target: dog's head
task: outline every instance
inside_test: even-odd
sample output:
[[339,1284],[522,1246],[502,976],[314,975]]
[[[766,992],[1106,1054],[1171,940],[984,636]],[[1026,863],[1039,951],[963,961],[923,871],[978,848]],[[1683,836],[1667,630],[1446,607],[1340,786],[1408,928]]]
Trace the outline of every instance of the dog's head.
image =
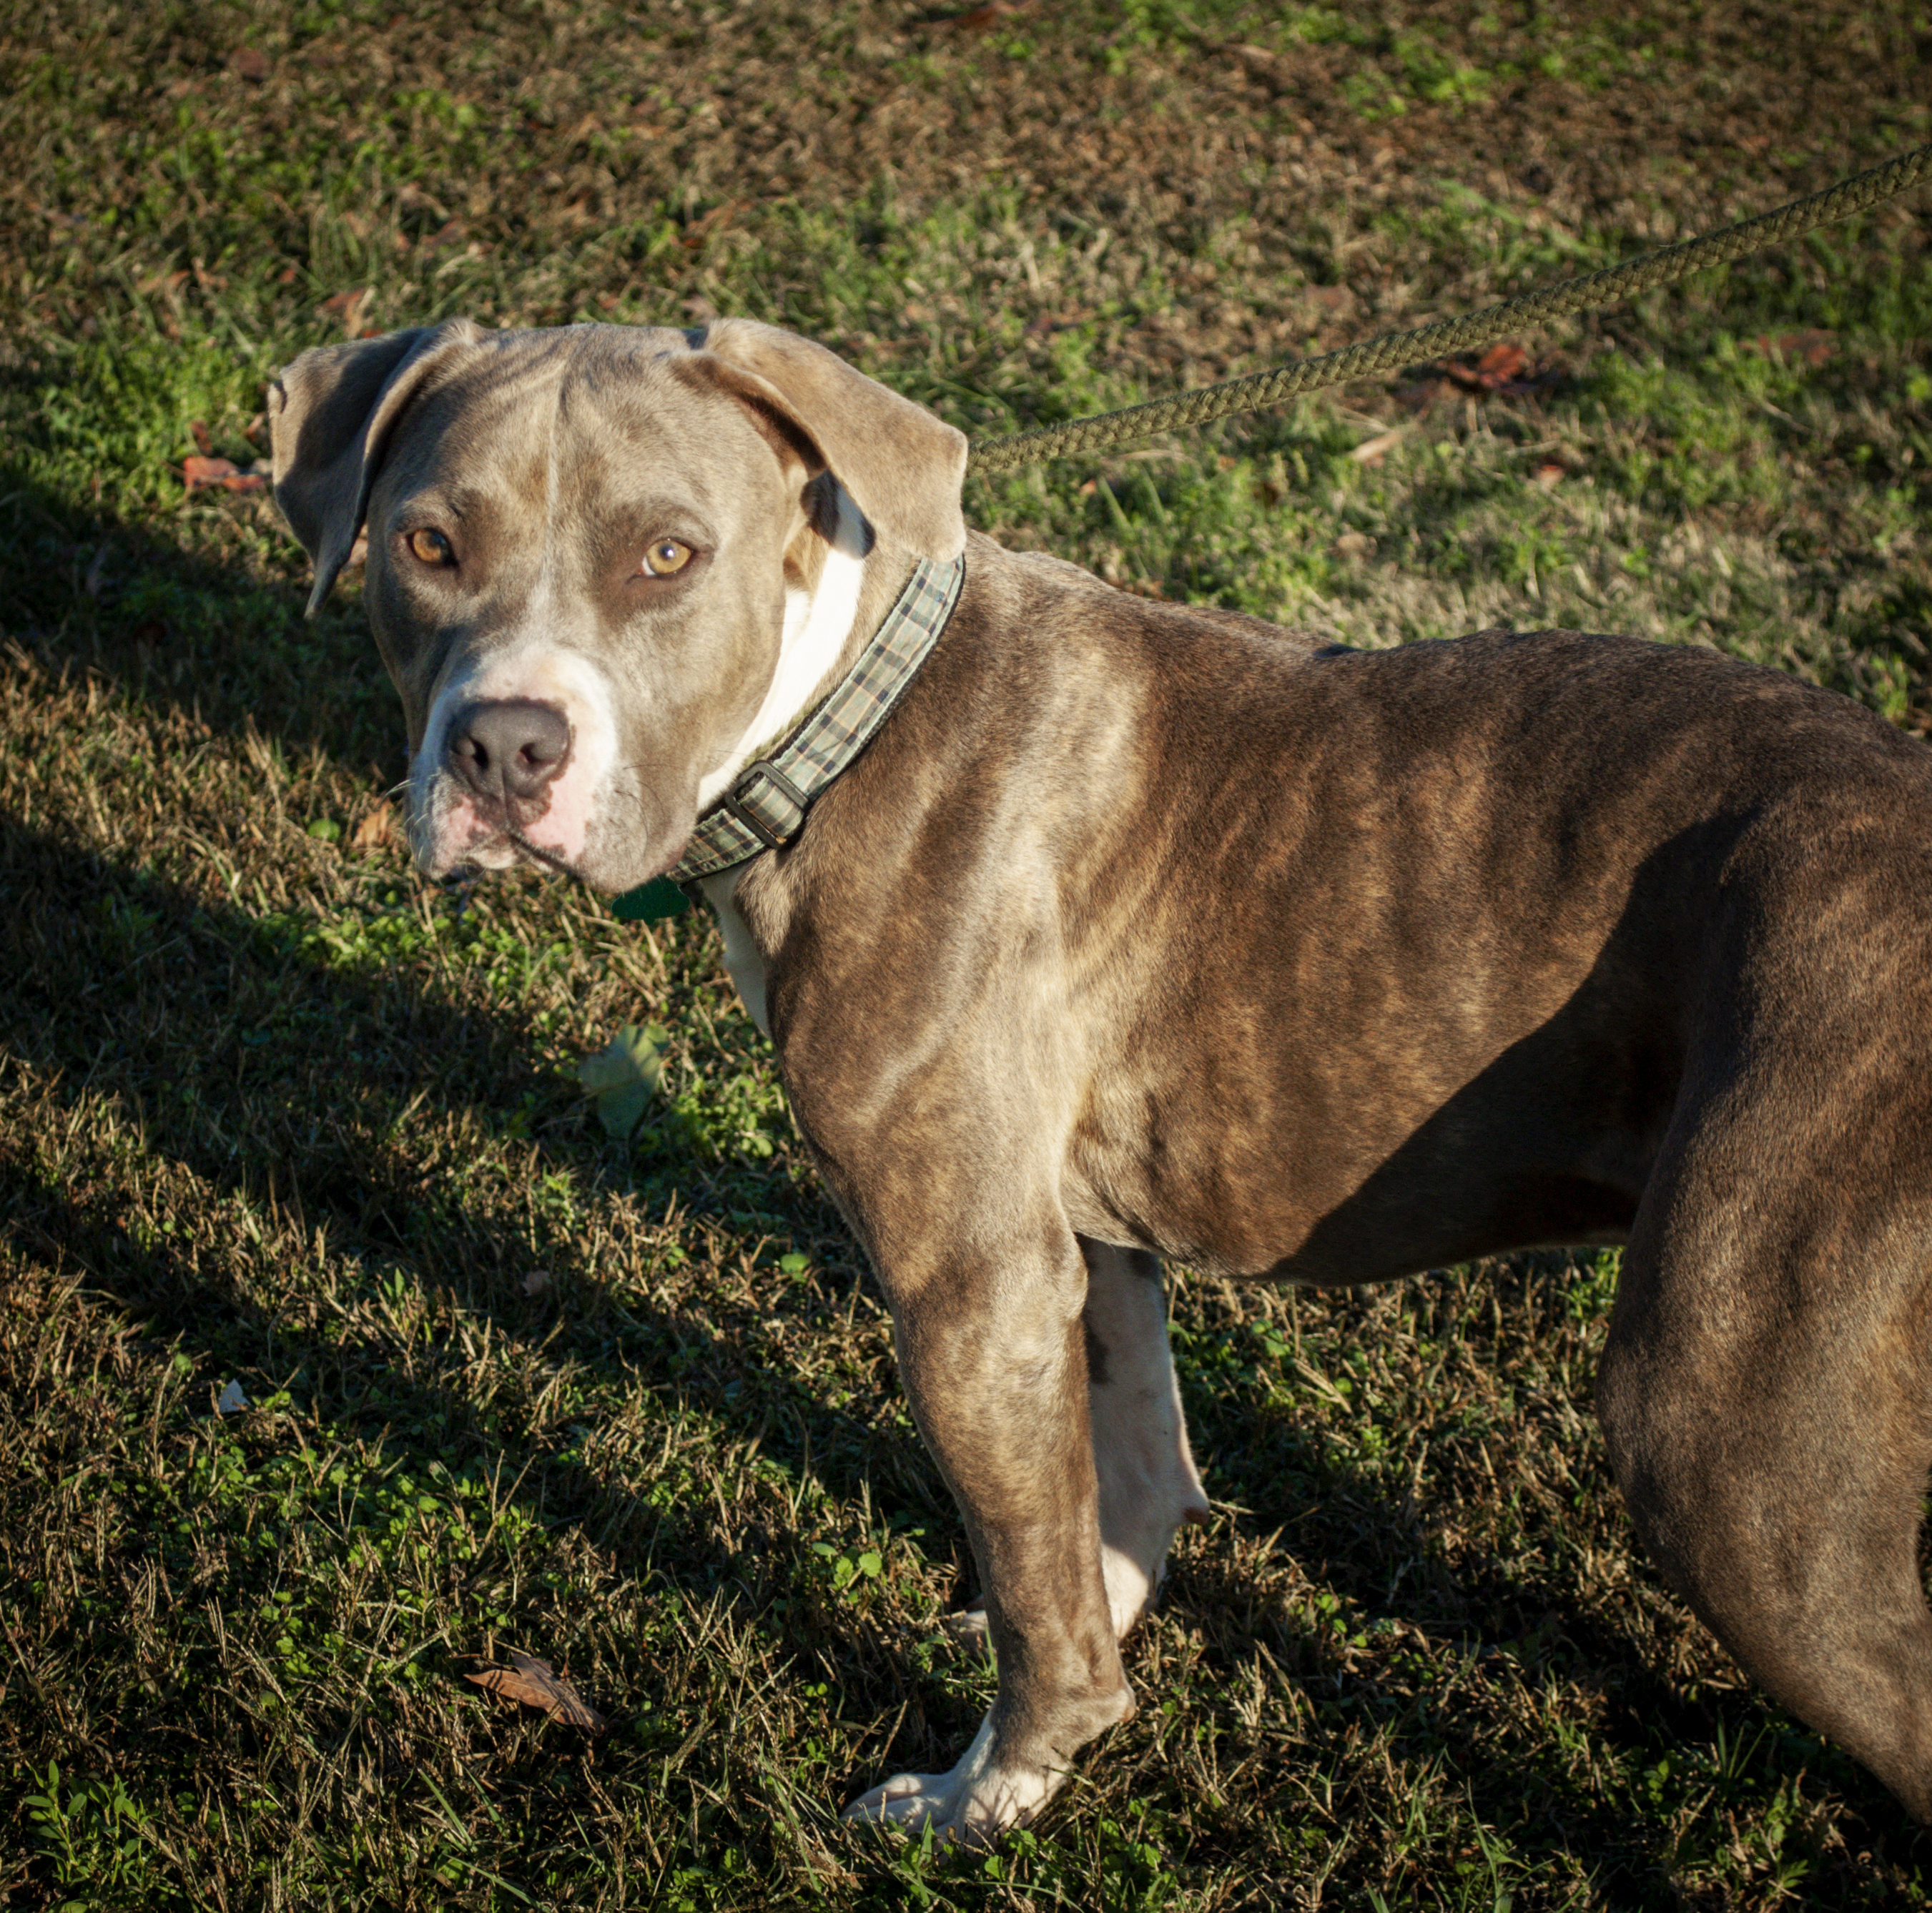
[[[571,870],[604,891],[628,889],[674,864],[698,814],[741,763],[784,695],[780,664],[820,598],[836,597],[850,625],[860,559],[903,571],[914,558],[951,559],[963,546],[964,436],[814,344],[757,322],[724,319],[699,332],[589,325],[548,331],[490,331],[464,320],[304,352],[269,391],[275,499],[316,567],[311,610],[324,598],[367,524],[367,605],[383,658],[404,698],[411,745],[410,835],[419,862],[437,875],[464,862],[503,868],[524,858]],[[820,591],[830,568],[842,574],[839,592]]]

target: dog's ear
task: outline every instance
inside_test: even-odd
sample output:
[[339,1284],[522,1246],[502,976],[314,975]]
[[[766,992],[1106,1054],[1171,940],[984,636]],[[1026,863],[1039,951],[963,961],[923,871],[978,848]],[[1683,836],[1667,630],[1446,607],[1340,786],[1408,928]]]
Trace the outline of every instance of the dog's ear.
[[758,413],[762,424],[797,454],[811,472],[828,469],[850,495],[867,519],[892,541],[926,558],[949,562],[964,548],[965,529],[960,499],[969,443],[964,434],[919,405],[862,374],[824,346],[759,322],[729,318],[713,322],[693,340],[696,355],[679,363],[711,379]]
[[315,564],[315,581],[307,608],[310,614],[322,604],[353,550],[376,472],[394,424],[435,362],[457,346],[472,343],[483,336],[472,321],[457,319],[434,328],[414,328],[350,343],[311,349],[284,368],[268,388],[266,409],[271,424],[272,487],[278,506]]

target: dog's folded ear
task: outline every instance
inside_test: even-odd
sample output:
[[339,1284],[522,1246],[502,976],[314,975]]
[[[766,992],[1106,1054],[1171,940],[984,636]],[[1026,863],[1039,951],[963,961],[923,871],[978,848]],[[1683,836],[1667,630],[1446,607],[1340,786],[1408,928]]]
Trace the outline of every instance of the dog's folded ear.
[[693,340],[694,355],[677,364],[690,375],[707,378],[749,406],[770,436],[799,457],[809,472],[829,469],[878,532],[922,557],[946,562],[964,549],[965,529],[960,498],[969,444],[964,435],[919,405],[865,376],[822,346],[772,326],[740,318],[715,321]]
[[481,329],[469,319],[455,319],[434,328],[412,328],[374,338],[310,349],[285,367],[268,388],[266,407],[271,425],[273,493],[278,507],[315,564],[315,580],[307,609],[311,614],[322,602],[354,548],[382,454],[396,421],[433,366],[454,348],[481,339]]

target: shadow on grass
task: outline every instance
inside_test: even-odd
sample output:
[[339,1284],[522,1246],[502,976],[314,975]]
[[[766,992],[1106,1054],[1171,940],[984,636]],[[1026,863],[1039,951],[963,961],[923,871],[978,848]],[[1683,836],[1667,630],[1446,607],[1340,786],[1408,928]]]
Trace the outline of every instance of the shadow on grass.
[[[11,821],[0,819],[0,961],[14,985],[0,1000],[0,1088],[13,1117],[0,1141],[0,1234],[23,1258],[112,1303],[140,1336],[176,1345],[194,1366],[192,1401],[238,1375],[253,1399],[283,1389],[313,1438],[349,1439],[410,1471],[501,1463],[506,1502],[554,1537],[573,1534],[659,1598],[779,1639],[801,1681],[835,1672],[861,1718],[921,1687],[902,1640],[865,1627],[824,1579],[811,1540],[750,1508],[723,1523],[704,1484],[666,1496],[644,1441],[600,1457],[583,1423],[598,1396],[671,1432],[695,1418],[719,1455],[752,1446],[836,1510],[871,1499],[884,1523],[929,1528],[940,1559],[957,1520],[915,1443],[802,1383],[771,1330],[848,1315],[855,1270],[826,1205],[786,1167],[661,1163],[654,1199],[676,1207],[692,1264],[745,1231],[717,1213],[753,1203],[770,1234],[812,1249],[823,1273],[801,1285],[769,1272],[771,1292],[742,1307],[688,1279],[663,1291],[638,1264],[638,1243],[533,1223],[523,1188],[464,1188],[465,1147],[536,1112],[536,1135],[512,1152],[531,1189],[568,1170],[589,1190],[624,1193],[632,1165],[584,1116],[573,1088],[545,1078],[516,1022],[441,1000],[405,975],[350,976],[294,958],[256,922]],[[196,1715],[137,1702],[114,1738],[124,1752],[195,1764],[208,1756]],[[174,1537],[166,1498],[130,1512],[116,1552],[206,1588]],[[686,1736],[646,1726],[668,1705],[645,1663],[604,1705],[643,1753],[664,1754]],[[251,1613],[274,1564],[244,1554],[220,1573],[223,1605]],[[575,1757],[567,1747],[518,1762],[527,1781]],[[507,1352],[478,1386],[477,1344]],[[482,1572],[482,1561],[445,1564],[452,1585]],[[451,1648],[425,1662],[452,1680],[462,1672]],[[404,1785],[410,1763],[391,1751],[382,1764]],[[542,1264],[551,1280],[533,1297],[524,1278]],[[353,1708],[330,1731],[362,1735]]]
[[[956,1538],[958,1519],[909,1434],[880,1430],[802,1386],[752,1312],[722,1328],[704,1306],[664,1306],[648,1282],[611,1280],[595,1245],[535,1222],[515,1192],[469,1183],[470,1144],[513,1138],[527,1186],[567,1171],[592,1188],[625,1185],[634,1166],[586,1126],[581,1102],[536,1062],[530,1030],[516,1018],[436,994],[404,971],[351,974],[302,958],[273,927],[12,820],[0,820],[1,955],[14,985],[0,1005],[0,1051],[34,1078],[37,1126],[0,1141],[0,1225],[23,1254],[109,1295],[132,1318],[183,1342],[200,1369],[280,1381],[322,1420],[457,1459],[512,1450],[549,1462],[524,1499],[531,1516],[628,1553],[738,1615],[795,1630],[805,1651],[836,1652],[867,1699],[914,1697],[879,1765],[929,1768],[952,1759],[970,1723],[942,1703],[904,1642],[858,1629],[830,1601],[774,1612],[799,1543],[754,1525],[722,1550],[699,1502],[668,1509],[638,1499],[633,1480],[568,1459],[571,1431],[542,1414],[546,1386],[574,1364],[601,1386],[623,1388],[642,1369],[730,1432],[850,1504],[870,1486],[887,1521],[926,1520]],[[1336,1655],[1332,1634],[1286,1618],[1252,1628],[1253,1585],[1231,1564],[1195,1559],[1177,1573],[1172,1600],[1201,1615],[1223,1661],[1249,1660],[1258,1640],[1315,1696],[1319,1718],[1390,1721],[1413,1750],[1445,1750],[1479,1816],[1519,1842],[1600,1856],[1602,1888],[1622,1903],[1672,1904],[1653,1837],[1618,1797],[1581,1787],[1546,1742],[1523,1735],[1519,1765],[1463,1764],[1455,1750],[1492,1736],[1499,1689],[1544,1675],[1594,1683],[1606,1698],[1591,1734],[1633,1771],[1675,1747],[1744,1748],[1733,1770],[1710,1775],[1710,1798],[1756,1804],[1808,1765],[1848,1799],[1876,1840],[1899,1848],[1918,1835],[1876,1784],[1749,1693],[1688,1693],[1657,1672],[1640,1646],[1567,1598],[1557,1578],[1526,1586],[1499,1560],[1434,1562],[1416,1511],[1329,1444],[1298,1441],[1286,1455],[1287,1492],[1256,1510],[1260,1529],[1298,1520],[1297,1549],[1363,1615],[1473,1643],[1534,1644],[1442,1696]],[[16,534],[0,567],[6,622],[44,661],[95,670],[140,702],[189,711],[218,730],[255,729],[346,762],[395,765],[401,727],[353,601],[305,625],[298,587],[138,528],[88,519],[29,484],[0,478],[0,514]],[[279,1297],[263,1259],[218,1237],[246,1209],[296,1253],[320,1235],[372,1294],[400,1271],[424,1295],[449,1298],[422,1347],[380,1333],[332,1337],[311,1295]],[[860,1279],[830,1208],[790,1165],[661,1164],[652,1195],[700,1221],[751,1202],[759,1234],[791,1234]],[[516,1402],[481,1403],[467,1386],[458,1315],[489,1327],[528,1367]],[[524,1279],[538,1261],[553,1266],[544,1296],[525,1294]],[[1418,1579],[1391,1586],[1390,1564],[1424,1562]]]
[[399,709],[362,616],[358,580],[352,574],[314,619],[304,619],[306,563],[262,493],[238,499],[218,494],[190,502],[182,536],[157,521],[128,521],[98,506],[86,509],[32,479],[17,463],[0,458],[0,630],[50,667],[89,670],[154,710],[187,712],[216,731],[238,735],[250,728],[298,750],[316,747],[342,763],[374,769],[380,782],[391,782],[404,769],[404,736]]
[[[1232,1482],[1207,1465],[1210,1489],[1238,1495],[1248,1535],[1277,1534],[1316,1594],[1313,1605],[1284,1598],[1244,1564],[1222,1554],[1186,1549],[1166,1582],[1162,1606],[1205,1646],[1202,1668],[1239,1683],[1258,1665],[1276,1668],[1297,1686],[1312,1712],[1311,1741],[1341,1746],[1384,1735],[1402,1773],[1445,1775],[1481,1824],[1498,1831],[1533,1870],[1539,1855],[1580,1857],[1605,1905],[1660,1909],[1732,1903],[1722,1891],[1686,1890],[1684,1871],[1763,1825],[1797,1826],[1785,1857],[1802,1856],[1820,1891],[1859,1880],[1874,1858],[1922,1865],[1927,1837],[1886,1789],[1842,1750],[1788,1714],[1736,1671],[1688,1615],[1674,1614],[1696,1647],[1688,1658],[1639,1607],[1573,1585],[1578,1536],[1531,1505],[1520,1510],[1523,1531],[1508,1554],[1466,1539],[1445,1547],[1440,1524],[1456,1525],[1453,1482],[1402,1495],[1391,1491],[1389,1472],[1360,1466],[1348,1442],[1276,1405],[1243,1408],[1234,1391],[1190,1408],[1198,1452],[1226,1447]],[[1505,1315],[1564,1258],[1538,1251],[1484,1264]],[[1796,1807],[1799,1783],[1809,1798],[1835,1797],[1844,1816],[1824,1846],[1813,1840]],[[1588,1485],[1623,1528],[1628,1521],[1604,1471]],[[1424,1410],[1406,1455],[1426,1453],[1434,1430]],[[1655,1588],[1656,1573],[1626,1533],[1638,1576]],[[1342,1818],[1358,1805],[1338,1789],[1331,1805]],[[1240,1830],[1228,1828],[1226,1857],[1240,1852]],[[1844,1852],[1854,1827],[1864,1852]]]
[[[0,1050],[42,1082],[42,1112],[92,1129],[92,1175],[67,1173],[77,1155],[45,1120],[38,1138],[16,1127],[3,1149],[5,1227],[40,1260],[67,1258],[131,1312],[200,1346],[212,1362],[269,1375],[298,1363],[319,1414],[358,1414],[384,1352],[322,1339],[281,1314],[254,1280],[236,1280],[194,1214],[163,1211],[177,1198],[240,1203],[298,1250],[326,1238],[330,1258],[379,1281],[400,1267],[517,1343],[573,1358],[616,1380],[640,1351],[656,1348],[687,1391],[756,1376],[751,1399],[719,1394],[714,1405],[747,1432],[766,1422],[797,1423],[815,1460],[855,1489],[854,1423],[784,1382],[778,1368],[725,1345],[696,1315],[655,1308],[633,1279],[615,1288],[560,1229],[537,1243],[515,1189],[478,1200],[454,1162],[446,1180],[424,1168],[470,1133],[512,1144],[531,1184],[566,1170],[592,1190],[634,1187],[632,1160],[597,1131],[574,1087],[538,1065],[528,1030],[422,989],[404,973],[348,973],[296,958],[262,922],[68,846],[57,836],[0,819],[0,877],[9,905],[0,941],[15,986],[0,1011]],[[701,1225],[730,1202],[752,1201],[767,1226],[836,1249],[837,1224],[827,1205],[793,1170],[692,1162],[658,1163],[651,1193]],[[542,1296],[526,1295],[524,1279],[543,1259],[559,1261]],[[449,1426],[477,1441],[496,1438],[482,1423],[453,1417]],[[154,1188],[142,1187],[136,1154],[158,1173]],[[424,1147],[404,1147],[404,1124]]]

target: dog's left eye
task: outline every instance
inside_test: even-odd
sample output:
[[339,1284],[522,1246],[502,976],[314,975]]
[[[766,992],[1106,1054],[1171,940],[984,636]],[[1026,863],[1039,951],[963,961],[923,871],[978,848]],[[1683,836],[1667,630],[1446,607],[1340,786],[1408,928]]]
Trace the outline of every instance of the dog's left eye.
[[667,538],[654,541],[646,552],[640,568],[647,575],[658,577],[671,575],[685,568],[694,555],[693,548],[678,539]]
[[424,565],[446,565],[454,562],[453,547],[446,534],[431,528],[423,528],[410,533],[407,542],[412,555]]

